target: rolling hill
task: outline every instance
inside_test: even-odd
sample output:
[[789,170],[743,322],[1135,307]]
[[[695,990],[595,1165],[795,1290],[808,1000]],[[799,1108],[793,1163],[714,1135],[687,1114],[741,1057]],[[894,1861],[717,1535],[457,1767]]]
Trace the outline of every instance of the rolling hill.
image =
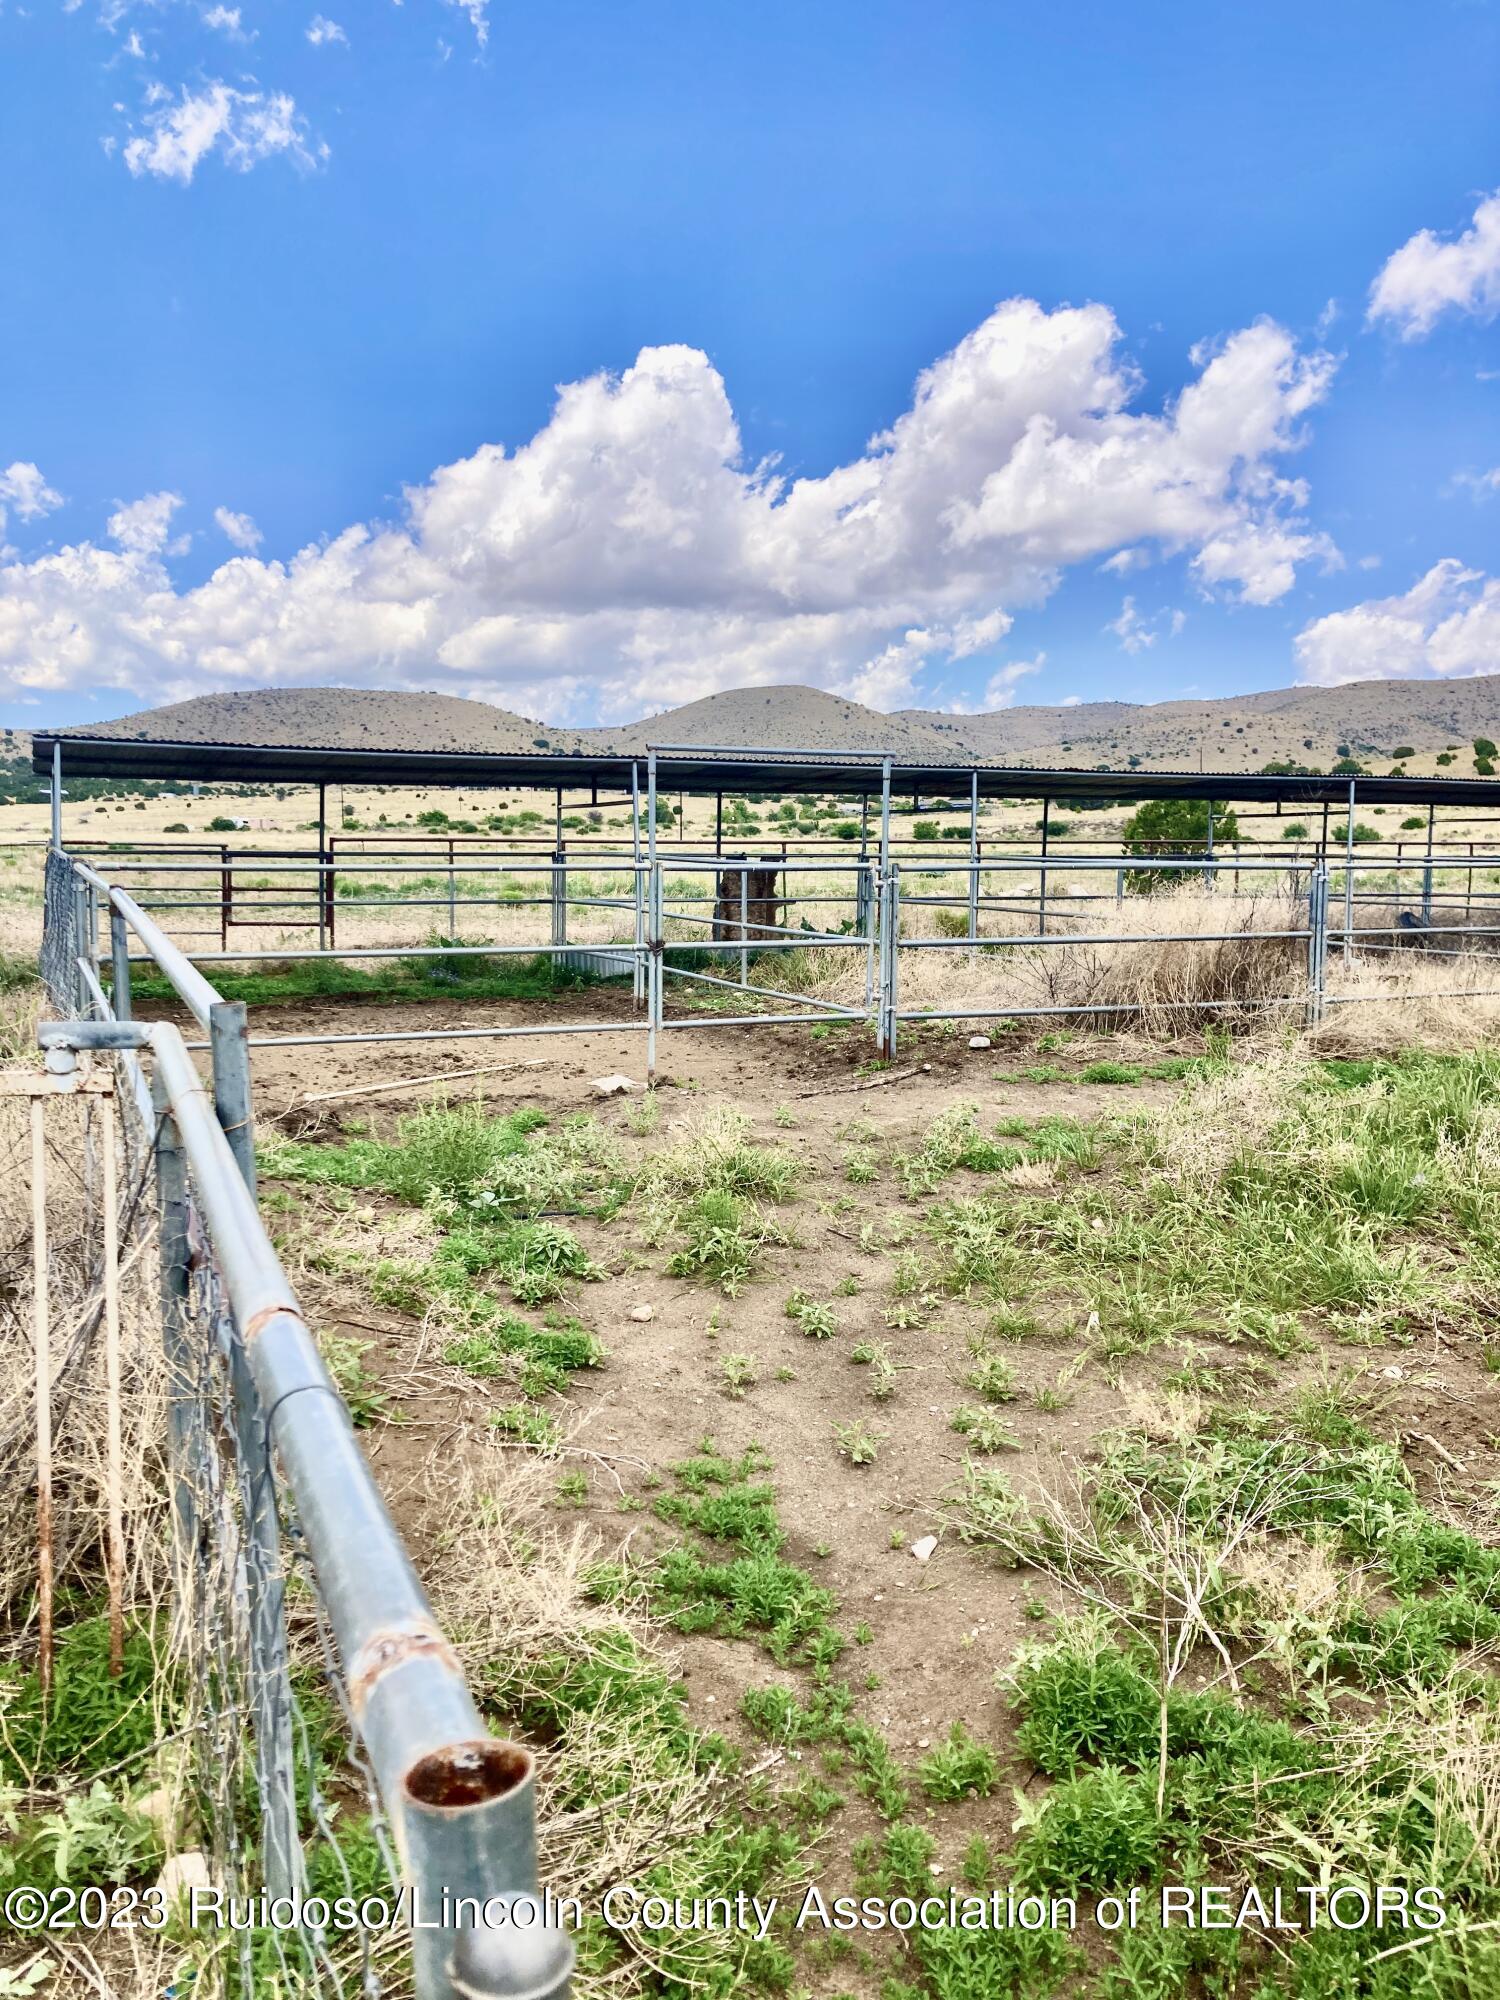
[[1327,768],[1347,749],[1373,769],[1388,766],[1399,749],[1412,772],[1435,770],[1439,753],[1451,755],[1455,772],[1472,770],[1471,739],[1500,733],[1500,675],[1449,682],[1375,681],[1330,689],[1295,687],[1209,700],[1021,706],[969,716],[913,708],[888,715],[805,685],[732,689],[621,727],[575,729],[542,723],[484,702],[443,694],[331,688],[285,688],[207,695],[66,733],[120,738],[357,748],[402,747],[510,752],[534,749],[643,751],[651,743],[822,750],[886,751],[908,761],[1003,763],[1051,768],[1256,770],[1269,761],[1290,760]]

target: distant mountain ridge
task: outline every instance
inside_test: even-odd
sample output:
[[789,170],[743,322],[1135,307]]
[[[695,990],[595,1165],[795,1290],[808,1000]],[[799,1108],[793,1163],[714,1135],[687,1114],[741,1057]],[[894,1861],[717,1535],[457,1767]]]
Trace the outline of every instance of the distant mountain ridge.
[[914,708],[886,714],[820,690],[801,686],[735,688],[623,726],[577,729],[537,722],[488,703],[451,695],[334,688],[281,688],[202,696],[61,734],[99,737],[364,749],[403,748],[510,753],[532,750],[642,752],[651,744],[888,752],[903,761],[1005,763],[1042,768],[1258,770],[1269,761],[1294,761],[1326,768],[1347,751],[1373,768],[1386,768],[1400,750],[1412,772],[1436,769],[1439,753],[1452,756],[1455,774],[1472,772],[1471,740],[1500,733],[1500,675],[1456,681],[1371,681],[1333,689],[1294,687],[1215,699],[1018,706],[970,716]]

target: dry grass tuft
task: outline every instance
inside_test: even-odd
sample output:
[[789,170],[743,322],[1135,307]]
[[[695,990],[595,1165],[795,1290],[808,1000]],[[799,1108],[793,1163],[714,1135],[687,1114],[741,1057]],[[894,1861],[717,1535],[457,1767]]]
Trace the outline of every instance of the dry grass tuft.
[[1347,968],[1338,954],[1330,953],[1327,988],[1330,1004],[1321,1023],[1304,1037],[1306,1046],[1317,1056],[1390,1056],[1415,1046],[1441,1052],[1462,1053],[1494,1045],[1500,1030],[1500,959],[1486,952],[1439,959],[1412,950],[1357,959]]

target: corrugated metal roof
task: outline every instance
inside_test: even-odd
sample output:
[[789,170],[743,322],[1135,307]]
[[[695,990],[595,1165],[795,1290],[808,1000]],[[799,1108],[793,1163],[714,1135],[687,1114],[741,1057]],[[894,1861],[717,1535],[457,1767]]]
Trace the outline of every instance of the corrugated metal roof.
[[[196,780],[209,783],[310,783],[348,781],[394,785],[629,790],[633,766],[645,782],[646,759],[612,752],[510,753],[304,745],[219,744],[137,738],[119,739],[57,731],[33,735],[33,769],[45,776],[51,769],[54,743],[61,747],[63,777]],[[897,795],[967,796],[975,772],[981,797],[1141,799],[1176,796],[1245,801],[1348,805],[1348,777],[1271,776],[1241,772],[1106,771],[964,762],[905,761],[892,757],[892,788]],[[657,753],[660,788],[703,795],[836,790],[845,793],[880,793],[881,753],[683,749]],[[1368,776],[1357,779],[1357,801],[1364,804],[1500,807],[1500,781],[1460,778]]]

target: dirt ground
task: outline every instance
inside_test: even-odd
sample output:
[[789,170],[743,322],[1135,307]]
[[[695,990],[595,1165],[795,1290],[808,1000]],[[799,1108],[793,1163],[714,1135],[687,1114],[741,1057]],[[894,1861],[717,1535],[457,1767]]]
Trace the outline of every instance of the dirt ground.
[[[601,1102],[590,1080],[617,1071],[642,1084],[645,1048],[627,996],[592,993],[529,1012],[534,1025],[555,1025],[559,1008],[609,1015],[613,1024],[585,1036],[256,1050],[257,1117],[296,1131],[303,1096],[506,1061],[541,1065],[335,1102],[324,1111],[380,1132],[423,1103],[479,1094],[500,1113],[531,1106],[553,1117],[588,1108],[632,1147],[658,1146],[687,1113],[720,1104],[748,1112],[754,1139],[791,1148],[806,1169],[802,1198],[784,1214],[797,1243],[772,1251],[740,1299],[662,1273],[667,1253],[634,1245],[628,1223],[572,1225],[608,1275],[574,1288],[568,1307],[609,1349],[607,1367],[575,1376],[566,1398],[552,1399],[566,1438],[556,1469],[588,1473],[588,1501],[559,1520],[585,1520],[609,1552],[672,1537],[649,1510],[670,1466],[711,1436],[726,1453],[767,1447],[789,1559],[836,1593],[842,1629],[869,1626],[870,1640],[840,1664],[859,1691],[859,1710],[908,1768],[959,1719],[1001,1754],[1002,1784],[989,1800],[928,1815],[940,1843],[934,1866],[954,1870],[973,1831],[1007,1845],[1020,1764],[997,1678],[1030,1628],[1027,1601],[1056,1599],[945,1528],[945,1504],[961,1474],[964,1441],[949,1427],[956,1408],[975,1399],[961,1384],[978,1309],[947,1299],[927,1326],[893,1334],[881,1315],[895,1254],[860,1247],[860,1221],[922,1212],[891,1185],[848,1187],[842,1170],[852,1120],[873,1128],[873,1143],[909,1143],[943,1109],[972,1100],[984,1131],[1005,1117],[1089,1119],[1150,1110],[1181,1087],[1169,1081],[1126,1088],[1075,1081],[1078,1070],[1107,1056],[1140,1061],[1163,1051],[1113,1037],[1080,1037],[1046,1059],[1066,1074],[1042,1086],[1016,1073],[1038,1060],[1034,1044],[1007,1036],[981,1052],[935,1030],[908,1038],[891,1079],[861,1074],[872,1050],[864,1033],[811,1039],[804,1030],[682,1031],[662,1039],[659,1131],[647,1140],[629,1130],[642,1091]],[[310,1280],[303,1301],[321,1330],[371,1344],[365,1364],[403,1420],[363,1431],[370,1459],[421,1564],[441,1564],[453,1464],[523,1447],[495,1440],[485,1388],[443,1362],[418,1323]],[[1475,1351],[1435,1331],[1430,1343],[1396,1351],[1343,1347],[1272,1365],[1224,1348],[1212,1353],[1248,1396],[1275,1393],[1327,1369],[1365,1374],[1431,1500],[1500,1476],[1500,1385]],[[1175,1346],[1130,1358],[1109,1381],[1094,1363],[1073,1373],[1086,1341],[1084,1327],[1019,1341],[1010,1349],[1021,1393],[1003,1412],[1020,1446],[998,1462],[1018,1489],[1059,1472],[1121,1414],[1126,1395],[1147,1389],[1183,1357]],[[693,1722],[738,1738],[738,1703],[745,1686],[794,1681],[747,1640],[675,1639]],[[359,1009],[258,1008],[257,1036],[356,1029]],[[783,1311],[796,1285],[826,1298],[849,1276],[860,1290],[837,1298],[838,1337],[811,1341]],[[893,1398],[877,1405],[849,1351],[861,1337],[885,1339],[901,1371]],[[834,1451],[832,1422],[862,1416],[885,1435],[874,1465],[851,1467]],[[740,1396],[726,1393],[720,1368],[725,1353],[753,1355],[758,1379]],[[520,1024],[528,1012],[512,1003],[468,1006],[459,1025]],[[382,1032],[434,1024],[427,1009],[381,1008]],[[866,1809],[855,1801],[833,1837],[840,1843],[863,1829]],[[910,1545],[929,1533],[940,1538],[930,1562],[914,1559]],[[1062,1408],[1037,1408],[1033,1393],[1061,1386]]]

